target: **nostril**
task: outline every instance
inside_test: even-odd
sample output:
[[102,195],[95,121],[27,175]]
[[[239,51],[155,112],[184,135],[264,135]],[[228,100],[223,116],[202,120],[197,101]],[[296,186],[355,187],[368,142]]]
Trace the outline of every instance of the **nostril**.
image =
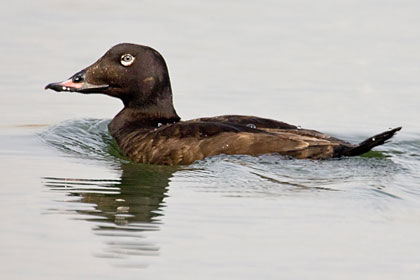
[[82,72],[80,73],[78,73],[72,77],[72,81],[75,83],[80,83],[84,81],[85,77],[84,73]]

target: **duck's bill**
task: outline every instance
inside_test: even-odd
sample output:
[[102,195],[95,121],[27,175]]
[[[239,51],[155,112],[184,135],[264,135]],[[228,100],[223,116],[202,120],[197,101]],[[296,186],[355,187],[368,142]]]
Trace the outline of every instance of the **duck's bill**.
[[51,89],[58,92],[61,91],[75,92],[86,93],[99,93],[105,89],[106,89],[110,86],[105,84],[100,85],[96,85],[88,83],[85,78],[85,71],[80,71],[82,72],[77,73],[73,76],[67,80],[60,82],[55,83],[51,83],[45,86],[45,89]]
[[73,92],[88,93],[98,93],[103,90],[108,88],[110,86],[106,85],[96,85],[90,84],[86,82],[80,83],[74,83],[71,78],[68,80],[62,82],[52,83],[51,83],[46,86],[45,85],[45,89],[51,89],[58,92],[63,91]]

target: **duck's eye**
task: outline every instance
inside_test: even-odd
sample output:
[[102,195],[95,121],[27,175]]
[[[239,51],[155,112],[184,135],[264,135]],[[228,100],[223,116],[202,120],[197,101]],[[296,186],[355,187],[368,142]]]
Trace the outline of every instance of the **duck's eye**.
[[129,66],[134,62],[135,58],[135,57],[130,54],[125,54],[121,56],[121,61],[120,61],[122,65],[127,67],[128,66]]

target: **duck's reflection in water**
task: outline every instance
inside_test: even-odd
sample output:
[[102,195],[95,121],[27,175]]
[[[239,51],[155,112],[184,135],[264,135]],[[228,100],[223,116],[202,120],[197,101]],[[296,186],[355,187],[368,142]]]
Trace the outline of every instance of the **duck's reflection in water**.
[[78,213],[75,218],[90,221],[94,223],[93,229],[96,235],[103,236],[107,245],[104,252],[95,254],[99,257],[110,258],[124,258],[128,255],[157,255],[159,251],[159,246],[147,241],[145,232],[159,230],[160,218],[163,214],[164,201],[169,183],[169,180],[177,169],[171,167],[155,166],[127,163],[121,165],[122,171],[121,179],[115,180],[44,177],[44,183],[50,190],[67,192],[65,202],[60,200],[58,208],[48,209],[48,213]]

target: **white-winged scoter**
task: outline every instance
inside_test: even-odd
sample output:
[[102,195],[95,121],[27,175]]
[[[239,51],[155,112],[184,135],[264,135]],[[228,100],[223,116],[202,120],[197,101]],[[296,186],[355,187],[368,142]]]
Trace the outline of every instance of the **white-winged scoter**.
[[273,153],[299,158],[320,159],[360,155],[367,152],[376,146],[383,144],[402,128],[395,128],[369,138],[359,144],[352,144],[313,130],[301,129],[296,126],[274,120],[250,116],[229,115],[181,121],[173,106],[171,85],[166,64],[162,56],[155,50],[149,47],[135,44],[122,43],[111,48],[95,63],[75,74],[66,81],[48,84],[44,89],[85,93],[102,93],[122,100],[124,107],[109,124],[109,132],[115,139],[123,153],[136,162],[155,164],[178,165],[188,164],[217,154],[245,154],[254,156]]

